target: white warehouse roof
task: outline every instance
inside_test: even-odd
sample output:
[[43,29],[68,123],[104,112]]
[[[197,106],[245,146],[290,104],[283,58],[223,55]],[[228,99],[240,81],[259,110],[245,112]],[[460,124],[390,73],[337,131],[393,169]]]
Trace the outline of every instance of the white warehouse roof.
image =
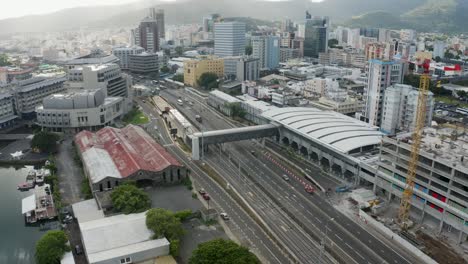
[[281,124],[286,128],[312,141],[327,145],[343,153],[347,153],[352,150],[362,147],[379,144],[383,135],[377,128],[358,120],[339,113],[331,111],[323,111],[315,108],[293,107],[287,108],[279,108],[266,111],[261,115],[269,120]]

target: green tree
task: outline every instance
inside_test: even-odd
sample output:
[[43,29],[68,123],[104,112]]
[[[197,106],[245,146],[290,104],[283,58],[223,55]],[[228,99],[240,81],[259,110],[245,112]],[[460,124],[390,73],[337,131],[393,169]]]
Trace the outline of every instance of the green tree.
[[170,240],[175,239],[179,239],[184,233],[180,219],[176,217],[174,213],[168,210],[160,208],[151,208],[146,214],[146,224],[148,228],[154,232],[153,239],[156,239],[160,238],[165,237]]
[[183,84],[184,80],[184,75],[182,74],[177,74],[173,76],[172,79],[173,80],[178,82],[182,82]]
[[175,48],[175,52],[177,56],[179,56],[183,55],[184,50],[182,46],[178,46]]
[[197,249],[194,250],[189,260],[189,264],[204,264],[208,263],[241,264],[259,264],[261,263],[258,258],[245,247],[237,245],[237,244],[229,240],[219,239],[215,239],[198,245]]
[[52,230],[54,231],[49,231],[44,235],[41,238],[36,244],[36,249],[35,256],[37,264],[59,264],[65,252],[70,251],[70,249],[67,243],[68,239],[64,231],[58,230]]
[[204,89],[209,90],[211,90],[215,88],[218,88],[219,83],[217,74],[210,72],[206,72],[202,74],[197,81],[198,85]]
[[170,56],[171,54],[171,53],[170,49],[164,49],[164,53],[166,56]]
[[455,93],[461,98],[466,98],[468,94],[466,91],[460,90]]
[[119,211],[125,214],[136,213],[142,212],[148,210],[151,206],[151,202],[149,197],[147,193],[137,188],[135,185],[124,184],[117,187],[113,190],[111,194],[111,198],[114,208]]
[[170,254],[173,256],[179,256],[180,239],[184,234],[184,230],[182,226],[181,221],[174,213],[168,210],[160,208],[154,208],[149,210],[146,214],[146,227],[154,232],[152,239],[156,239],[164,237],[168,239],[170,243]]
[[245,55],[251,55],[253,51],[253,47],[250,45],[249,45],[245,47]]
[[5,54],[0,54],[0,67],[6,66],[10,66],[12,64],[9,61],[8,56]]
[[328,47],[331,48],[335,48],[338,44],[339,43],[337,39],[329,39],[328,42]]
[[167,73],[170,72],[170,68],[168,66],[164,65],[161,69],[162,74],[163,73]]
[[40,131],[34,135],[31,141],[31,148],[39,150],[41,152],[48,153],[52,153],[56,151],[57,149],[57,142],[60,138],[61,137],[57,134],[53,133],[44,131]]
[[451,53],[450,50],[447,50],[444,54],[444,58],[449,59],[453,59],[455,57],[454,54]]
[[436,56],[435,59],[435,60],[437,63],[441,61],[441,57],[440,56]]
[[241,106],[239,103],[231,103],[227,106],[229,107],[231,111],[231,115],[234,117],[244,118],[246,114],[246,112]]

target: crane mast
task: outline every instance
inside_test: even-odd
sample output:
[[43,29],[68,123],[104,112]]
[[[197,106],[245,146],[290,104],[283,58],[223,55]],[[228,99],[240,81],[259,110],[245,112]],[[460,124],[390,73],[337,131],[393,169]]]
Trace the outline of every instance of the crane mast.
[[409,227],[408,223],[411,204],[411,200],[413,195],[414,185],[418,163],[422,137],[426,116],[427,97],[429,89],[431,78],[429,74],[429,65],[430,61],[425,60],[423,64],[424,72],[421,76],[420,79],[418,102],[416,110],[416,118],[414,131],[412,137],[412,141],[410,159],[408,166],[408,170],[405,188],[403,192],[399,209],[398,219],[401,228],[405,230]]

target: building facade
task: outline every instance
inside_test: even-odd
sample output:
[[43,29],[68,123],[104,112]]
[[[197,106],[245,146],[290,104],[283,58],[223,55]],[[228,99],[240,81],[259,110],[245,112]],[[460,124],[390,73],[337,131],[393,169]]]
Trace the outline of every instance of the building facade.
[[129,57],[129,70],[134,73],[143,74],[158,74],[159,70],[158,54],[144,52],[139,54],[131,55]]
[[11,126],[15,121],[15,120],[19,117],[15,115],[15,112],[13,100],[14,98],[12,94],[8,93],[0,93],[0,129],[6,128]]
[[164,10],[162,9],[150,8],[150,17],[155,20],[158,26],[159,38],[165,38],[165,19]]
[[244,55],[245,51],[245,24],[240,22],[220,22],[214,24],[214,55],[221,57],[236,56],[240,56]]
[[304,56],[307,57],[318,58],[319,52],[326,52],[328,47],[328,29],[329,17],[311,17],[308,19],[306,19],[305,27],[304,42]]
[[231,80],[245,81],[247,80],[251,81],[259,79],[259,69],[260,71],[259,63],[259,59],[255,58],[251,58],[243,56],[237,56],[235,57],[223,57],[224,63],[224,74],[226,79]]
[[253,36],[251,40],[252,44],[252,57],[259,59],[261,69],[274,69],[278,67],[280,60],[280,39],[278,36],[274,36],[268,35],[270,36]]
[[66,89],[64,85],[66,79],[65,77],[53,78],[44,78],[36,77],[23,81],[19,82],[17,86],[14,91],[15,103],[15,107],[18,115],[23,119],[34,119],[36,116],[36,107],[42,104],[42,100],[48,96],[53,94],[62,92]]
[[129,69],[129,56],[143,53],[144,49],[141,47],[136,46],[133,46],[129,47],[119,47],[113,48],[113,52],[112,50],[113,55],[114,55],[119,58],[119,64],[121,68],[121,69],[125,70]]
[[[381,126],[381,131],[388,134],[394,134],[402,132],[411,132],[415,129],[418,106],[419,90],[409,85],[395,84],[385,89],[383,104],[383,110]],[[432,92],[428,92],[426,102],[425,126],[431,126],[434,104],[434,100]]]
[[402,83],[403,79],[403,66],[402,62],[390,61],[372,60],[368,62],[367,75],[367,84],[365,89],[363,98],[365,102],[365,106],[363,110],[363,116],[361,117],[362,121],[367,122],[372,125],[377,126],[381,126],[384,93],[386,88],[394,84]]
[[51,131],[62,132],[78,132],[85,129],[94,131],[109,125],[114,124],[115,120],[121,118],[127,111],[123,97],[105,97],[105,88],[95,90],[87,90],[76,92],[70,92],[62,94],[54,94],[43,99],[43,104],[36,108],[38,125]]
[[224,60],[213,56],[201,56],[195,59],[184,61],[184,82],[187,86],[198,87],[198,80],[203,73],[211,72],[217,74],[219,78],[224,78]]
[[155,52],[159,51],[160,47],[159,38],[159,33],[157,21],[154,18],[147,17],[141,21],[139,27],[134,30],[133,34],[135,45],[139,46],[143,48],[148,52]]

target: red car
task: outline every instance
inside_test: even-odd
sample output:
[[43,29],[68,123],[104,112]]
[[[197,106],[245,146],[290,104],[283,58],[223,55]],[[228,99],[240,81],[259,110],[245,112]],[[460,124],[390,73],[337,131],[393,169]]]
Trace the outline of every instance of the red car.
[[202,195],[203,199],[207,201],[211,200],[210,199],[210,196],[206,193]]
[[308,185],[305,187],[305,191],[310,194],[313,194],[314,192],[314,188],[312,186]]

